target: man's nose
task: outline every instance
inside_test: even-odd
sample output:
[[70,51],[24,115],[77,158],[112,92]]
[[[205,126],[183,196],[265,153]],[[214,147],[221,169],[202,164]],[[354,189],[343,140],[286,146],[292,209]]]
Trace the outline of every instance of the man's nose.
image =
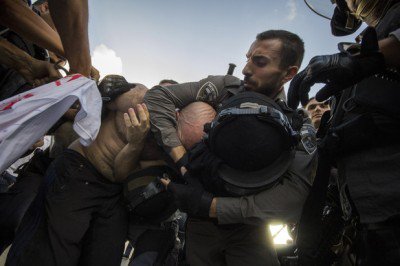
[[316,111],[317,110],[321,111],[322,109],[323,108],[319,105],[317,105],[316,107]]
[[250,62],[247,62],[242,71],[242,74],[245,76],[251,76],[252,74],[251,69],[249,65]]

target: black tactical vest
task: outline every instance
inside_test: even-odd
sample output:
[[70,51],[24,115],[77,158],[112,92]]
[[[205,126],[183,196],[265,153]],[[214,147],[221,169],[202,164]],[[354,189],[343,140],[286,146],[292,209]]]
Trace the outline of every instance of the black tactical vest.
[[[351,88],[351,93],[344,102],[343,108],[345,112],[341,124],[332,130],[338,135],[338,149],[342,152],[348,153],[376,145],[380,146],[391,143],[399,138],[400,130],[400,73],[399,69],[386,69],[382,73],[366,78]],[[376,27],[378,39],[381,40],[388,37],[390,33],[400,28],[400,3],[396,3],[387,13]]]

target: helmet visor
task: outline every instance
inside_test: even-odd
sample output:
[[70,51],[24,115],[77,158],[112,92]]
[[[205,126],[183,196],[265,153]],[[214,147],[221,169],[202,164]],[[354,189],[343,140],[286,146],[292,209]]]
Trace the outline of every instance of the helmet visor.
[[336,1],[334,0],[304,0],[304,1],[309,8],[315,13],[320,16],[327,19],[331,20],[336,5],[335,4]]

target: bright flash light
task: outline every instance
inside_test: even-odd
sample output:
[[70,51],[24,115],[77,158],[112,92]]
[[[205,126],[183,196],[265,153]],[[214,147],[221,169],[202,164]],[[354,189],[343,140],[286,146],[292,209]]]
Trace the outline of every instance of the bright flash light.
[[293,239],[290,236],[287,229],[287,225],[283,224],[276,224],[272,225],[269,225],[269,228],[275,245],[282,245],[291,244],[293,243]]

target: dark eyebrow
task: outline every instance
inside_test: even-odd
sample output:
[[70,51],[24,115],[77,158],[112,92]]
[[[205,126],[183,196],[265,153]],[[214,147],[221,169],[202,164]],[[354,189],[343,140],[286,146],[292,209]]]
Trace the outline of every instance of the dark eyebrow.
[[255,60],[265,60],[265,64],[266,62],[267,64],[271,62],[272,61],[270,57],[260,54],[256,55],[253,55],[252,58],[253,62]]
[[312,108],[314,108],[318,105],[316,104],[312,104],[308,105],[306,109],[308,110]]
[[270,61],[270,58],[264,55],[260,54],[256,55],[253,55],[254,58],[264,58]]

